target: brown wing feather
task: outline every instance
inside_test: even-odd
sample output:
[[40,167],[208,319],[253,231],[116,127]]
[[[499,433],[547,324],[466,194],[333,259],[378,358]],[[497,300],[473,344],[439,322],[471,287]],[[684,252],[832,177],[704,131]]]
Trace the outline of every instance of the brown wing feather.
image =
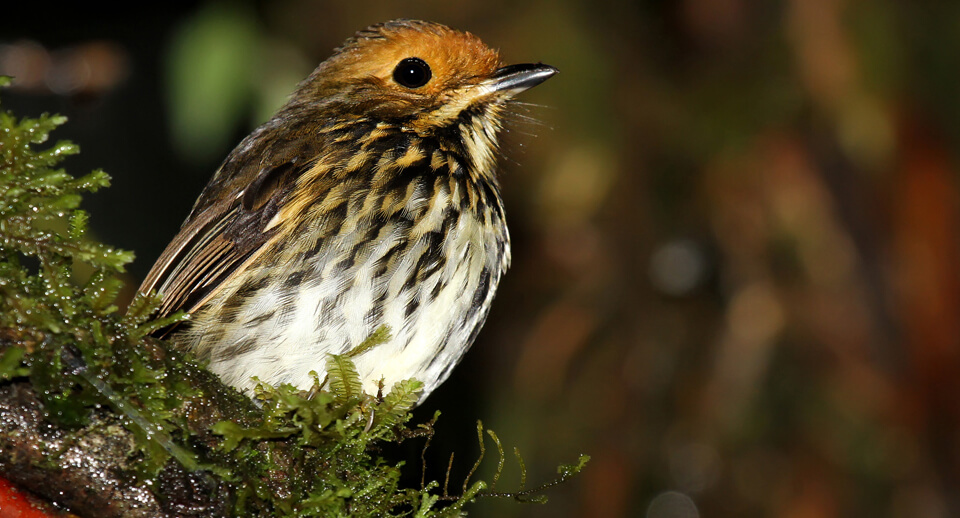
[[315,157],[327,143],[327,134],[320,128],[335,129],[337,125],[326,125],[322,119],[302,113],[302,108],[289,104],[282,112],[253,132],[232,151],[201,194],[181,229],[154,265],[139,289],[141,293],[158,292],[162,301],[157,318],[169,315],[179,310],[193,311],[208,300],[218,288],[247,263],[255,258],[274,233],[266,227],[288,198],[297,177],[312,165],[302,157]]
[[[255,257],[264,244],[270,239],[272,232],[266,229],[269,220],[275,215],[284,195],[288,192],[298,171],[293,165],[297,160],[290,160],[273,167],[264,167],[243,191],[222,197],[218,203],[210,204],[191,214],[184,226],[160,257],[146,277],[139,291],[145,293],[155,290],[161,297],[161,304],[157,317],[167,316],[179,310],[193,311],[206,300],[245,263]],[[241,202],[252,199],[258,200],[253,204]]]

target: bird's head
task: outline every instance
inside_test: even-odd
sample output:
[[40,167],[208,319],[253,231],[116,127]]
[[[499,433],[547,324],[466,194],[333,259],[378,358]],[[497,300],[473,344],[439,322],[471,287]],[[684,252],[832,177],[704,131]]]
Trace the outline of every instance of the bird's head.
[[397,20],[372,26],[359,32],[348,40],[301,84],[293,98],[302,100],[325,113],[341,116],[367,117],[392,123],[425,136],[447,129],[483,124],[482,130],[495,132],[499,127],[499,114],[503,105],[516,94],[542,82],[557,72],[555,68],[541,64],[503,66],[499,54],[470,33],[457,31],[436,23],[410,20]]

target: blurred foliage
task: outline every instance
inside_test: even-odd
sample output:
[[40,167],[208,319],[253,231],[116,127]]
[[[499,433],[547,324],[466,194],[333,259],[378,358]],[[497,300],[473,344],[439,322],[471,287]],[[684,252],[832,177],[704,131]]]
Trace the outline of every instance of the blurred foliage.
[[249,105],[252,94],[252,81],[256,74],[259,62],[259,46],[253,14],[249,9],[228,7],[221,4],[213,4],[179,29],[169,53],[169,87],[172,133],[177,149],[186,156],[202,159],[230,144],[231,131],[243,120],[243,109]]
[[177,151],[189,160],[200,161],[220,158],[224,149],[232,145],[237,126],[251,122],[263,122],[280,107],[290,92],[290,86],[306,76],[312,68],[301,55],[264,35],[259,30],[254,10],[247,5],[230,2],[215,2],[209,4],[176,29],[167,57],[167,79],[170,111],[171,135]]

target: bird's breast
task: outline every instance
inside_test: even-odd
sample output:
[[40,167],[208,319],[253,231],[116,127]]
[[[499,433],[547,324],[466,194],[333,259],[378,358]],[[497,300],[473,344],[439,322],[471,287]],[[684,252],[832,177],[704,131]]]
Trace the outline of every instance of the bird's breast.
[[393,339],[354,358],[367,391],[376,393],[378,381],[383,378],[388,389],[394,382],[414,377],[428,382],[423,397],[444,381],[473,340],[485,318],[500,278],[509,263],[509,237],[496,184],[483,184],[483,177],[464,171],[465,164],[436,150],[411,151],[395,146],[393,163],[405,164],[386,176],[375,166],[366,175],[348,176],[337,184],[335,192],[299,208],[306,213],[283,246],[275,246],[194,315],[192,327],[183,335],[189,347],[210,361],[210,369],[235,386],[252,388],[251,375],[271,384],[288,383],[307,389],[312,383],[311,370],[323,375],[327,353],[344,354],[358,345],[383,324],[389,327]]

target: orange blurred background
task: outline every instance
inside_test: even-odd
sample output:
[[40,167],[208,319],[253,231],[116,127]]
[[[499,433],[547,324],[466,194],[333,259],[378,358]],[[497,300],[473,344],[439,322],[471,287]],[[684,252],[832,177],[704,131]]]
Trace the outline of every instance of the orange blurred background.
[[[554,477],[556,465],[584,452],[594,457],[582,475],[551,491],[546,506],[487,500],[469,510],[472,516],[717,517],[960,516],[960,243],[957,153],[960,130],[960,3],[835,0],[532,1],[521,6],[503,0],[425,1],[408,7],[384,0],[334,3],[300,0],[285,2],[198,2],[148,11],[33,13],[0,30],[0,74],[17,75],[17,84],[2,95],[3,106],[25,116],[52,110],[72,119],[55,135],[80,144],[84,152],[66,163],[75,174],[102,167],[114,177],[114,187],[86,199],[99,238],[138,253],[132,276],[142,276],[176,230],[204,184],[233,145],[277,108],[296,83],[345,38],[365,25],[398,17],[425,18],[473,32],[501,51],[507,62],[543,61],[559,68],[562,74],[524,95],[503,136],[502,181],[515,256],[484,330],[465,361],[417,414],[422,421],[444,410],[428,458],[428,477],[442,479],[450,451],[457,451],[452,488],[477,455],[475,419],[496,431],[508,450],[519,446],[529,471],[528,485]],[[513,490],[520,479],[510,458],[499,490]],[[419,482],[419,450],[408,453],[413,485]],[[495,462],[480,470],[489,481]]]

